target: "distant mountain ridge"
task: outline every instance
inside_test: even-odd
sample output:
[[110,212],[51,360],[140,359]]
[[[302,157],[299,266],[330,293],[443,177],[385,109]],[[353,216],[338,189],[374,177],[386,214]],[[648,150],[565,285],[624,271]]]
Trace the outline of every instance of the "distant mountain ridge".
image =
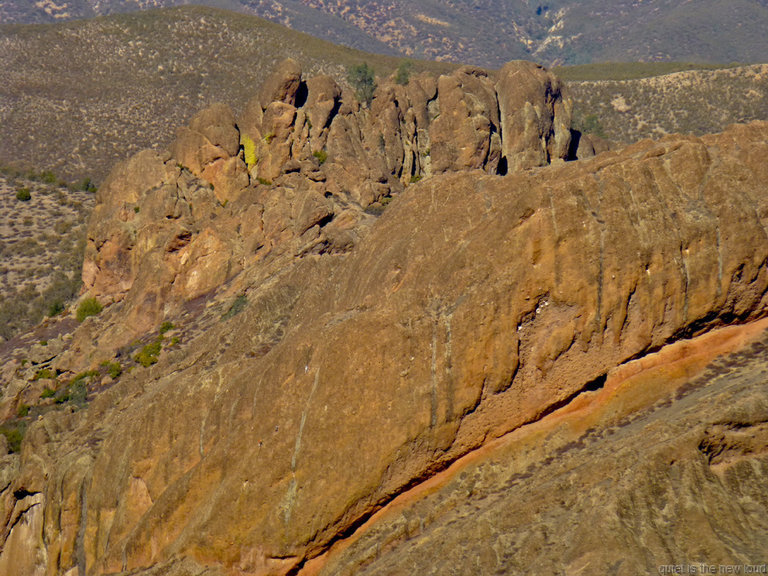
[[[530,59],[550,65],[614,61],[762,62],[768,60],[768,44],[764,40],[764,30],[768,28],[768,2],[764,0],[700,0],[694,3],[686,0],[618,0],[608,3],[598,0],[427,0],[415,3],[402,0],[225,0],[200,0],[196,3],[253,14],[336,43],[377,53],[473,64],[495,68],[512,59]],[[192,3],[184,0],[84,0],[54,1],[2,0],[0,4],[0,23],[48,22]]]
[[[73,182],[89,176],[98,183],[113,164],[143,148],[168,145],[174,126],[184,124],[194,113],[214,102],[228,102],[238,112],[274,65],[287,55],[301,62],[308,74],[328,74],[343,83],[350,67],[367,61],[381,80],[395,71],[404,59],[346,49],[259,18],[206,7],[187,6],[45,25],[0,26],[0,156],[0,164],[49,170]],[[555,73],[568,82],[579,128],[613,140],[631,142],[644,137],[679,131],[700,134],[719,131],[731,123],[768,118],[768,76],[760,65],[721,70],[702,70],[651,82],[641,78],[688,69],[685,65],[652,63],[558,68]],[[427,71],[436,77],[454,69],[457,65],[409,59],[412,74]],[[631,109],[611,104],[620,95]]]

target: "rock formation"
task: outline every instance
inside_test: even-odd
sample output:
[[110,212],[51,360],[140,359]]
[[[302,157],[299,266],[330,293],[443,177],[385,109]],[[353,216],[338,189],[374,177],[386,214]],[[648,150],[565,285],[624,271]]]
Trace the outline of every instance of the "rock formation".
[[[8,352],[0,408],[13,415],[25,391],[42,379],[70,393],[65,402],[38,402],[19,452],[4,456],[0,500],[4,523],[0,569],[15,566],[20,574],[340,574],[448,571],[489,574],[503,569],[637,573],[625,557],[662,565],[705,553],[698,538],[705,538],[713,560],[758,561],[766,540],[766,480],[765,383],[754,378],[763,360],[744,353],[734,367],[704,370],[715,355],[735,350],[722,337],[670,353],[670,344],[732,323],[749,325],[759,353],[768,288],[768,198],[765,193],[768,123],[755,123],[703,138],[673,136],[580,161],[546,166],[570,149],[569,108],[556,79],[531,63],[506,65],[495,82],[483,71],[465,67],[447,78],[414,78],[407,86],[382,84],[369,110],[327,77],[304,80],[293,63],[267,82],[239,120],[223,105],[200,113],[164,157],[147,151],[118,167],[98,193],[83,276],[89,293],[112,305],[75,329],[62,322],[49,327],[54,355],[33,346],[32,363]],[[717,526],[703,536],[668,520],[674,513],[696,519],[716,505]],[[600,513],[617,517],[601,531],[579,534],[574,514]],[[669,405],[685,408],[675,426],[664,428],[675,412]],[[624,481],[610,463],[632,469]],[[79,406],[69,401],[79,389],[86,391]],[[493,502],[509,513],[494,520]],[[473,510],[481,511],[471,530],[466,527]],[[595,465],[594,477],[578,465]]]
[[340,88],[331,77],[323,76],[303,80],[299,64],[289,59],[277,68],[237,121],[227,105],[216,105],[195,115],[189,126],[181,129],[166,156],[147,150],[116,167],[100,189],[91,222],[83,275],[85,290],[97,298],[126,302],[120,335],[101,337],[101,346],[121,346],[179,310],[177,304],[198,298],[266,257],[349,250],[369,217],[364,210],[375,211],[411,183],[438,174],[475,169],[495,173],[544,165],[568,156],[570,140],[570,103],[563,99],[559,81],[541,67],[527,62],[509,63],[494,82],[484,70],[466,67],[436,80],[425,75],[413,78],[407,86],[384,82],[368,110],[361,107],[350,90]]

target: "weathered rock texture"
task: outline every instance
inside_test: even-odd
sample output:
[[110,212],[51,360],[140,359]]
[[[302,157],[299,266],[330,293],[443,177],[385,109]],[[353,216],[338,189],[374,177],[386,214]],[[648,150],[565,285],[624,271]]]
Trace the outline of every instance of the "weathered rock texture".
[[[509,170],[542,164],[569,145],[558,116],[555,81],[530,64],[506,68],[502,77],[523,76],[519,90],[530,95],[535,77],[542,78],[545,95],[514,111],[507,100],[495,116],[493,85],[482,72],[466,69],[449,78],[381,89],[369,113],[349,104],[326,78],[309,84],[304,105],[292,82],[270,83],[271,104],[262,98],[242,125],[250,125],[259,160],[250,170],[273,184],[250,184],[223,199],[201,180],[216,162],[246,162],[234,153],[232,117],[224,107],[204,113],[182,134],[172,160],[148,153],[116,171],[102,191],[92,227],[85,278],[91,292],[121,301],[77,329],[65,353],[48,362],[64,374],[79,364],[126,358],[124,342],[172,317],[181,340],[164,349],[157,364],[90,386],[86,410],[44,412],[31,425],[2,492],[5,543],[0,559],[25,558],[19,573],[103,574],[154,569],[162,573],[297,574],[390,501],[491,441],[540,419],[602,383],[611,369],[684,337],[724,324],[749,322],[764,316],[768,287],[767,123],[738,126],[711,138],[671,137],[579,162],[496,176],[503,158]],[[361,209],[391,193],[428,140],[432,165],[431,177],[398,193],[378,220]],[[646,520],[651,504],[624,507],[628,522],[643,523],[644,538],[620,540],[638,556],[647,537],[667,538],[669,526]],[[465,573],[492,573],[492,559],[468,566]],[[745,517],[766,516],[765,500],[756,500]],[[681,538],[679,550],[698,554],[696,538]],[[746,486],[765,479],[762,459]],[[364,122],[397,127],[394,132],[361,128]],[[382,573],[407,573],[403,565],[383,564]],[[515,134],[534,148],[509,143],[504,134]],[[455,149],[446,130],[472,146]],[[711,537],[724,542],[740,536],[715,531]],[[712,442],[730,433],[727,428],[712,428]],[[35,372],[18,363],[12,379]],[[689,482],[682,499],[700,497]],[[329,157],[322,163],[311,151],[324,149]],[[356,181],[375,188],[354,192]],[[544,551],[546,539],[530,541]],[[473,141],[467,125],[479,127]]]
[[[768,388],[765,381],[767,336],[765,319],[758,325],[717,330],[690,342],[680,342],[614,371],[600,391],[586,393],[564,408],[485,447],[397,499],[329,553],[311,563],[306,574],[487,574],[510,573],[551,574],[659,574],[679,566],[694,567],[700,572],[702,564],[719,566],[763,566],[768,523],[763,513],[768,505],[764,487],[768,464]],[[734,345],[743,349],[733,354]]]
[[377,91],[370,110],[361,108],[354,96],[326,75],[303,80],[299,64],[287,59],[268,80],[238,121],[226,105],[215,105],[195,116],[188,127],[182,128],[166,156],[147,150],[116,167],[99,191],[90,226],[83,275],[85,289],[97,298],[115,301],[126,299],[120,335],[110,333],[100,339],[100,346],[121,346],[178,311],[178,305],[210,292],[257,261],[281,255],[349,251],[368,218],[363,210],[375,211],[412,181],[437,174],[478,168],[489,173],[540,166],[568,156],[570,139],[570,103],[562,97],[559,81],[544,69],[530,62],[509,63],[494,82],[483,69],[462,68],[450,76],[413,78],[406,86],[385,82]]

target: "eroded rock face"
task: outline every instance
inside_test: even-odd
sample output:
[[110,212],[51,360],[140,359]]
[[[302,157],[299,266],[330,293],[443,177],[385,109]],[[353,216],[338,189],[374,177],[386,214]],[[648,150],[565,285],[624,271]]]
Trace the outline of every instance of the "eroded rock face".
[[731,327],[676,344],[613,371],[601,389],[583,394],[569,405],[477,452],[430,480],[430,485],[405,493],[334,550],[312,563],[313,574],[353,575],[451,573],[495,574],[500,573],[575,573],[632,575],[659,573],[662,566],[679,566],[681,555],[698,568],[702,561],[708,565],[761,566],[768,534],[764,485],[768,466],[768,412],[766,404],[766,323],[763,319],[757,337],[738,352],[723,355],[719,339],[754,327]]
[[[327,75],[303,80],[300,65],[290,60],[281,64],[237,120],[227,105],[217,104],[197,114],[186,128],[181,128],[167,156],[146,150],[116,167],[99,192],[89,231],[83,275],[86,292],[105,301],[123,301],[121,328],[100,339],[100,346],[114,350],[177,312],[183,303],[209,293],[258,260],[284,255],[349,250],[370,219],[363,210],[380,210],[385,201],[411,183],[434,174],[480,169],[488,173],[539,166],[567,155],[570,106],[563,98],[557,80],[538,66],[523,62],[509,63],[496,83],[485,70],[467,67],[436,80],[425,76],[415,77],[405,86],[383,81],[369,110],[361,108],[355,97]],[[88,353],[90,334],[74,346],[94,362],[93,353]],[[505,145],[504,124],[511,140]]]
[[571,139],[570,125],[571,117],[571,102],[561,97],[561,81],[542,67],[529,62],[510,62],[501,69],[496,87],[499,96],[498,101],[503,136],[502,157],[506,159],[508,170],[526,169],[546,164],[553,160],[567,157]]
[[[765,193],[768,123],[757,123],[705,138],[674,136],[578,162],[500,177],[478,171],[444,173],[405,189],[374,223],[360,223],[360,209],[339,205],[325,182],[293,168],[272,186],[258,185],[225,206],[190,171],[153,156],[146,180],[152,192],[124,196],[139,199],[139,213],[105,197],[102,208],[128,217],[112,231],[134,239],[129,255],[142,254],[121,308],[137,295],[151,295],[166,307],[174,290],[201,293],[200,278],[233,276],[227,298],[239,293],[242,310],[179,320],[190,323],[189,340],[150,369],[137,368],[94,396],[85,411],[51,412],[32,424],[2,501],[4,511],[13,510],[27,495],[42,494],[46,523],[39,532],[6,532],[6,542],[39,542],[48,571],[61,574],[80,564],[88,575],[144,570],[178,560],[234,574],[293,574],[401,493],[490,442],[548,414],[601,381],[612,368],[684,336],[733,322],[745,323],[764,316],[768,287],[768,197]],[[710,428],[707,445],[739,444],[731,429]],[[92,339],[113,320],[107,314],[78,330]],[[477,91],[487,88],[484,77],[464,72]],[[244,271],[226,272],[219,264],[228,258]],[[626,506],[627,497],[618,495],[615,506]]]

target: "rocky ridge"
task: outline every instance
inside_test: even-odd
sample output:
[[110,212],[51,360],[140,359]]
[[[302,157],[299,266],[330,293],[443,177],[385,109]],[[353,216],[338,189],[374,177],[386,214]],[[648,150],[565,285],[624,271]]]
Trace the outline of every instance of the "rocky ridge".
[[[327,555],[385,507],[498,440],[581,405],[597,390],[615,391],[616,366],[625,376],[657,349],[726,324],[748,324],[763,317],[768,293],[768,199],[764,196],[768,123],[735,126],[714,137],[671,136],[577,162],[553,162],[574,156],[568,104],[550,73],[530,63],[510,63],[497,78],[468,67],[438,79],[414,78],[408,86],[382,85],[369,111],[327,77],[304,79],[295,63],[287,62],[263,87],[239,119],[221,104],[202,112],[181,132],[167,154],[145,151],[116,168],[99,191],[89,230],[83,278],[89,292],[110,306],[76,327],[61,320],[38,328],[52,333],[46,346],[35,345],[39,332],[5,348],[1,408],[7,422],[16,414],[29,426],[17,450],[3,457],[0,509],[5,520],[0,571],[14,565],[23,574],[195,574],[404,573],[414,537],[431,551],[428,533],[448,516],[410,507],[403,522],[367,529],[343,557]],[[689,400],[691,438],[680,444],[679,461],[736,459],[740,490],[751,495],[766,476],[762,401],[749,385],[714,388]],[[619,543],[637,557],[650,536],[662,542],[645,561],[662,563],[671,537],[680,553],[698,551],[690,537],[677,537],[665,523],[641,523],[646,506],[624,506],[627,534],[646,533]],[[522,568],[552,557],[552,543],[530,536],[525,559],[516,543],[494,536],[497,557],[484,555],[474,572],[494,573],[516,558]],[[645,379],[630,381],[615,399],[629,415],[668,399],[675,388],[660,384],[644,397]],[[601,570],[616,564],[610,550],[592,541],[578,547],[568,566]],[[476,478],[482,486],[535,486],[508,454],[504,471]],[[709,537],[721,554],[757,560],[754,550],[715,530]],[[464,483],[433,494],[449,495],[458,519],[479,502]],[[607,437],[617,418],[587,412],[595,427],[590,437]],[[754,450],[739,452],[738,423],[754,427]],[[764,517],[765,503],[758,499],[738,512],[753,523]],[[749,414],[721,420],[711,397]],[[713,357],[705,355],[695,369],[684,362],[677,386],[682,386]],[[546,477],[555,451],[531,466]],[[474,548],[449,557],[457,567],[483,547]],[[439,548],[418,560],[439,567]],[[703,502],[693,483],[687,483],[684,497]],[[523,533],[541,535],[554,515]],[[42,398],[45,387],[69,397]],[[22,418],[19,404],[36,402]],[[126,370],[106,372],[117,361]],[[585,446],[576,426],[573,441]]]
[[[570,102],[562,97],[558,80],[538,65],[523,62],[508,64],[494,81],[484,70],[466,67],[436,79],[426,75],[413,77],[407,86],[383,82],[369,108],[361,106],[350,89],[343,89],[329,76],[316,76],[304,81],[298,63],[289,59],[271,76],[237,121],[227,105],[216,105],[194,116],[189,126],[181,129],[166,156],[146,150],[115,169],[99,191],[90,226],[83,273],[85,291],[104,301],[124,300],[130,331],[121,326],[118,347],[174,314],[173,306],[202,296],[260,261],[281,262],[296,256],[349,251],[382,206],[412,183],[450,172],[476,170],[491,174],[532,168],[568,158],[571,153]],[[111,339],[101,337],[101,347]]]

